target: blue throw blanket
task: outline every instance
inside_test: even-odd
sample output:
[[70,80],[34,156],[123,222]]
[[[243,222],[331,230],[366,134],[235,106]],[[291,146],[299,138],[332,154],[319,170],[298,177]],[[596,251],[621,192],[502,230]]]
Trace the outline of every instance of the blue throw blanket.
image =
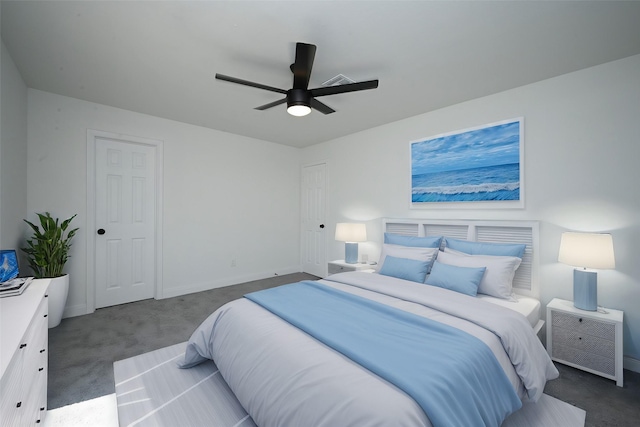
[[248,294],[244,296],[258,304],[406,392],[421,406],[434,426],[499,426],[507,416],[521,407],[521,402],[491,350],[480,340],[453,327],[311,281],[306,281]]

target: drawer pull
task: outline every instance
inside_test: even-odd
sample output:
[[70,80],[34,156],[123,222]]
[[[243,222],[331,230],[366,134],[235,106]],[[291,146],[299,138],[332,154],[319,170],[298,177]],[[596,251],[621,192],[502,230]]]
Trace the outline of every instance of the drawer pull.
[[22,403],[23,402],[18,402],[16,406],[18,408],[20,408]]
[[583,320],[582,318],[579,318],[579,319],[580,324]]
[[582,340],[582,337],[578,337],[579,340]]
[[47,349],[42,349],[41,348],[40,353],[44,353],[46,350]]
[[48,315],[46,314],[44,315],[45,319]]
[[43,371],[44,368],[42,367],[38,369],[39,372]]
[[40,411],[44,411],[45,409],[45,407],[41,407],[40,410]]
[[24,343],[22,344],[21,344],[19,348],[21,349],[26,347],[27,345],[28,344]]

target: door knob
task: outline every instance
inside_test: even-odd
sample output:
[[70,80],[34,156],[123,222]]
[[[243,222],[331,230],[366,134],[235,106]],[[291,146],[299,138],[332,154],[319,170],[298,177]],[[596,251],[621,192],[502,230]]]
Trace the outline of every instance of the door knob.
[[97,232],[97,234],[102,235],[106,234],[105,233],[105,230],[101,228],[102,229],[98,229]]
[[324,224],[320,224],[319,227],[320,228],[322,229],[326,226]]

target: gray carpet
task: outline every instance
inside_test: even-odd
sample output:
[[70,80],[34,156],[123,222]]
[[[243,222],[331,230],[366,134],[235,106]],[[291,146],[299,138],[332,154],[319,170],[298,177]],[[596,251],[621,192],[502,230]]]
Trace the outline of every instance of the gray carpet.
[[303,280],[314,280],[318,277],[302,273],[280,276],[183,296],[160,300],[146,300],[97,310],[92,314],[64,319],[58,327],[49,330],[48,410],[101,396],[114,393],[113,362],[188,340],[198,325],[216,309],[226,303],[241,297],[246,293]]
[[[162,300],[149,300],[101,309],[90,315],[64,319],[58,327],[49,330],[49,373],[48,396],[49,409],[55,408],[109,394],[115,392],[113,369],[113,362],[182,342],[187,340],[195,328],[215,309],[227,302],[240,297],[245,293],[289,283],[316,278],[308,274],[298,273]],[[625,370],[625,388],[617,387],[613,381],[562,365],[556,364],[560,372],[560,378],[549,382],[544,393],[588,411],[585,426],[592,427],[616,427],[637,426],[640,414],[640,374]]]

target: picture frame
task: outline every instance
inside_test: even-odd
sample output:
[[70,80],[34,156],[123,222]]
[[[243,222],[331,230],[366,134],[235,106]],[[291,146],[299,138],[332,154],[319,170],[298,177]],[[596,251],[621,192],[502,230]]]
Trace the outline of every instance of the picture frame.
[[524,118],[520,117],[424,138],[410,142],[410,208],[443,208],[452,209],[499,208],[524,208]]

